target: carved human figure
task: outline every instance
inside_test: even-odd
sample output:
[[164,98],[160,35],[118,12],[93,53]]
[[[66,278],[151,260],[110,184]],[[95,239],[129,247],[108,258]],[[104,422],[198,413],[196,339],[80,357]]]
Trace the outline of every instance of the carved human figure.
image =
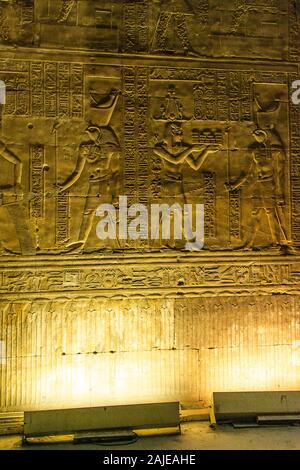
[[70,250],[84,247],[91,231],[95,212],[100,203],[112,203],[119,192],[119,161],[120,145],[117,137],[113,129],[110,126],[102,127],[91,125],[87,129],[90,140],[80,145],[76,167],[74,171],[70,176],[60,187],[60,191],[65,191],[72,187],[80,178],[85,167],[88,167],[89,177],[89,187],[80,228],[78,242],[70,244],[67,248]]
[[252,185],[252,222],[250,226],[251,234],[246,243],[245,248],[253,248],[259,231],[265,232],[264,215],[266,215],[269,224],[270,240],[272,246],[285,246],[289,244],[284,227],[284,215],[283,208],[285,204],[284,194],[285,168],[286,158],[282,143],[276,134],[272,134],[265,130],[258,129],[253,132],[255,141],[249,148],[252,155],[252,163],[246,175],[242,175],[238,181],[227,185],[227,189],[232,190],[237,189],[248,183]]
[[186,163],[197,172],[204,163],[206,158],[210,153],[214,153],[220,149],[220,145],[210,144],[197,144],[191,145],[184,142],[183,132],[181,123],[175,122],[169,122],[166,127],[165,139],[154,147],[154,151],[163,161],[164,164],[166,188],[170,187],[174,188],[168,193],[175,196],[184,195],[184,191],[182,173],[183,165]]
[[166,127],[164,140],[156,145],[154,148],[154,153],[162,159],[164,170],[164,192],[168,195],[176,197],[184,195],[184,191],[182,175],[182,167],[187,158],[192,152],[197,150],[199,146],[190,146],[183,141],[183,133],[181,123],[173,122],[169,122]]
[[165,136],[164,140],[154,147],[154,153],[162,159],[164,170],[163,195],[169,198],[169,202],[178,203],[182,205],[187,203],[183,179],[183,170],[186,163],[194,170],[197,171],[200,169],[208,155],[215,152],[220,148],[218,145],[202,144],[197,144],[191,145],[185,142],[181,123],[177,122],[169,122],[166,127]]
[[[0,186],[0,206],[4,206],[14,223],[19,240],[21,251],[24,254],[34,254],[35,248],[25,215],[25,211],[23,207],[23,191],[21,186],[23,165],[19,157],[10,150],[7,147],[4,143],[0,141],[0,157],[10,163],[14,166],[14,177],[12,183],[4,184]],[[4,251],[11,251],[5,248],[4,248]]]
[[181,43],[184,50],[185,55],[191,54],[193,55],[197,55],[194,51],[191,44],[188,33],[186,19],[188,15],[194,15],[193,7],[188,0],[153,0],[160,8],[160,12],[153,41],[153,51],[168,52],[168,37],[171,23],[175,24],[175,32]]

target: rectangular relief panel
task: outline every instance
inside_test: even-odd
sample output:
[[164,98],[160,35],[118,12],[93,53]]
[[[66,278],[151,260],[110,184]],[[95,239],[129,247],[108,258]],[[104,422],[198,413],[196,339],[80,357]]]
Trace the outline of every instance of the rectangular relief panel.
[[[204,249],[210,252],[262,250],[274,256],[294,250],[300,243],[298,224],[298,194],[299,112],[289,99],[295,73],[244,69],[240,70],[147,66],[93,65],[89,63],[46,60],[10,60],[0,59],[0,77],[7,86],[6,106],[2,106],[0,167],[0,185],[3,189],[0,203],[1,255],[26,255],[95,254],[108,250],[172,250],[185,252],[192,235],[185,234],[181,240],[164,237],[160,221],[155,229],[149,204],[190,205],[204,204]],[[135,203],[143,204],[148,211],[148,228],[135,227],[135,236],[128,237],[128,230],[135,217],[126,212],[126,236],[122,235],[119,222],[121,211],[119,196],[126,196],[128,208]],[[96,229],[100,220],[95,211],[102,204],[113,204],[116,218],[116,234],[100,238]],[[179,213],[175,211],[171,219],[171,229]]]
[[0,3],[0,45],[27,45],[36,48],[65,48],[79,50],[93,50],[101,52],[145,54],[150,56],[185,57],[195,59],[203,57],[220,58],[236,58],[286,60],[297,61],[299,57],[299,4],[292,0],[227,0],[225,6],[223,0],[48,0],[10,0]]

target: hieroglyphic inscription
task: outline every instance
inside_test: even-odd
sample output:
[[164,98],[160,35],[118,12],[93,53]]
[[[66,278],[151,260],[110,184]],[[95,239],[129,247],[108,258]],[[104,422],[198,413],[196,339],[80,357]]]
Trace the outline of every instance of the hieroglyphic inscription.
[[56,245],[59,247],[63,246],[69,240],[70,236],[70,216],[69,209],[70,211],[69,204],[69,195],[67,191],[60,193],[57,197],[57,203],[56,212],[57,216],[56,225]]
[[71,82],[71,116],[79,118],[83,116],[83,66],[80,64],[72,64],[71,67],[71,78],[70,76]]
[[138,163],[139,161],[138,170],[138,190],[139,202],[147,205],[148,199],[148,125],[148,68],[138,68],[137,71],[136,86],[137,94],[136,119],[137,141]]
[[45,65],[45,92],[44,96],[45,112],[45,117],[53,117],[57,116],[57,64],[55,63],[47,62]]
[[199,21],[199,25],[201,29],[204,29],[207,25],[209,21],[209,0],[199,0],[193,5],[197,21]]
[[288,14],[289,22],[289,59],[292,61],[299,61],[300,46],[299,44],[300,40],[299,19],[299,7],[296,1],[289,1],[289,10]]
[[217,119],[217,99],[218,101],[216,90],[215,78],[213,73],[205,74],[202,79],[201,84],[194,86],[194,118],[202,120],[203,119]]
[[196,82],[193,86],[194,112],[194,119],[201,120],[213,120],[239,122],[252,121],[252,102],[253,104],[252,88],[254,82],[265,83],[286,83],[286,74],[279,72],[275,72],[246,70],[233,72],[225,70],[216,70],[208,71],[201,69],[165,68],[157,67],[151,69],[150,76],[150,80],[176,80],[188,82]]
[[[279,264],[261,264],[252,262],[247,264],[234,263],[231,265],[225,264],[191,265],[170,266],[162,265],[153,266],[149,265],[125,266],[121,265],[117,267],[109,266],[91,267],[83,270],[79,267],[60,269],[62,268],[44,270],[39,268],[10,270],[4,271],[1,279],[0,292],[16,293],[21,292],[45,292],[76,291],[80,288],[95,293],[102,290],[127,289],[137,290],[141,288],[153,290],[163,288],[169,288],[188,287],[193,288],[227,286],[233,289],[232,293],[237,292],[241,286],[263,286],[283,284],[293,286],[294,282],[299,282],[299,274],[295,266],[283,262]],[[121,290],[118,295],[123,295]]]
[[216,238],[216,197],[215,176],[212,172],[204,172],[204,187],[205,209],[205,238]]
[[86,0],[1,0],[0,5],[0,40],[16,44],[27,44],[36,48],[46,44],[57,48],[74,46],[80,49],[95,49],[108,52],[143,53],[155,52],[156,54],[204,56],[209,57],[260,58],[292,60],[297,61],[299,57],[298,38],[298,3],[294,0],[287,0],[277,3],[273,0],[262,2],[258,0],[233,0],[223,5],[223,0],[216,0],[212,3],[206,0]]
[[224,72],[219,72],[217,75],[217,86],[218,108],[218,119],[222,121],[228,121],[230,113],[229,98],[230,93],[228,79],[228,73]]
[[31,112],[33,116],[44,116],[44,108],[43,104],[44,100],[43,79],[44,66],[42,62],[32,62],[30,65],[30,73],[31,95]]
[[61,118],[65,118],[69,117],[70,103],[70,65],[63,63],[58,65],[58,88],[59,92],[58,99],[58,116]]
[[124,52],[148,52],[148,16],[149,2],[146,0],[124,0],[123,5],[123,48]]
[[25,116],[29,115],[30,108],[29,85],[29,68],[26,62],[22,66],[15,61],[11,61],[8,63],[5,61],[0,61],[0,68],[1,80],[3,80],[6,85],[6,104],[4,108],[3,115]]
[[241,237],[241,207],[240,194],[240,190],[233,190],[229,192],[229,216],[230,236],[234,239],[240,239]]
[[34,0],[2,0],[0,3],[0,42],[7,43],[18,43],[23,45],[28,44],[32,45],[34,41],[33,34],[35,17],[34,16]]
[[44,147],[41,145],[32,145],[31,148],[31,156],[30,179],[30,190],[33,195],[30,204],[30,212],[31,218],[35,219],[44,218],[44,193],[45,195],[44,186],[44,161],[45,157],[44,152]]
[[22,4],[21,5],[21,24],[24,25],[34,23],[34,0],[23,0]]
[[262,83],[274,83],[283,84],[287,82],[287,77],[285,73],[279,72],[259,71],[260,70],[254,72],[254,74],[249,71],[249,74],[253,75],[252,76],[252,81]]
[[7,17],[5,9],[5,3],[4,5],[1,1],[0,8],[0,40],[4,42],[8,41],[10,38],[9,18]]
[[251,80],[251,76],[246,72],[247,73],[242,73],[240,77],[240,118],[241,121],[251,121],[252,119],[252,105]]
[[125,67],[123,71],[124,118],[124,152],[125,156],[124,169],[124,186],[125,194],[131,202],[135,201],[147,205],[148,201],[148,173],[149,169],[148,146],[148,69],[139,67],[135,68]]
[[189,69],[163,69],[157,68],[152,70],[151,79],[156,79],[185,80],[198,82],[193,86],[194,108],[194,119],[200,120],[241,121],[251,121],[251,74],[247,72],[209,71]]
[[240,104],[241,82],[240,84],[241,74],[238,72],[230,72],[229,75],[229,113],[230,121],[239,121],[241,115]]
[[7,85],[7,103],[4,111],[4,115],[11,116],[31,116],[55,118],[57,117],[70,118],[81,118],[83,115],[83,66],[80,64],[75,64],[35,61],[23,63],[22,71],[18,65],[18,61],[11,61],[8,65],[5,61],[0,61],[0,72],[3,68],[6,72],[1,77]]
[[123,85],[124,107],[124,189],[125,195],[129,197],[132,202],[136,196],[137,167],[135,141],[135,69],[132,67],[123,67]]

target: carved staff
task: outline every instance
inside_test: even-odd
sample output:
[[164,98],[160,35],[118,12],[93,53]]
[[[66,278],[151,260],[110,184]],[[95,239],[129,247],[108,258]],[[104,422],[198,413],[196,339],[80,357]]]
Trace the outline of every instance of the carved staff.
[[226,128],[226,132],[227,150],[227,182],[229,186],[230,184],[231,171],[230,164],[230,134],[229,136],[230,131],[230,127],[228,127]]
[[230,186],[231,182],[231,174],[230,153],[230,128],[228,125],[226,129],[227,153],[227,174],[228,194],[228,243],[229,247],[231,244],[230,223],[231,222],[230,217],[230,212],[231,192]]

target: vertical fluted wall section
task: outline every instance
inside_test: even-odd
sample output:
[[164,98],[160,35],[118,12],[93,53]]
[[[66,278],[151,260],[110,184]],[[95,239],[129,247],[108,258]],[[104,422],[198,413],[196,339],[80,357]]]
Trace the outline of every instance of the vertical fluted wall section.
[[6,411],[77,406],[92,406],[103,404],[177,399],[183,402],[199,402],[204,405],[209,404],[212,391],[247,390],[294,390],[300,388],[300,297],[282,296],[201,298],[184,300],[82,300],[70,301],[64,300],[0,303],[0,339],[3,343],[0,371],[0,411]]

